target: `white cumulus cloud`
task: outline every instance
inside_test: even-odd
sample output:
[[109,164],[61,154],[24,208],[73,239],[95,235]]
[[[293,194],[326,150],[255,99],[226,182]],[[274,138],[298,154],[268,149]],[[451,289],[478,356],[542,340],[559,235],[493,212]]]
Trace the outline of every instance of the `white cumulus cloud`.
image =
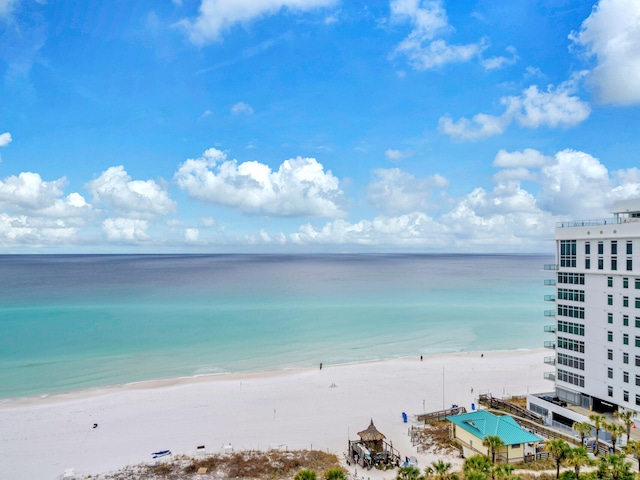
[[368,202],[379,211],[388,214],[394,214],[407,213],[426,209],[429,197],[435,189],[444,187],[449,184],[445,178],[437,174],[427,178],[420,179],[395,167],[394,169],[376,169],[373,174],[378,178],[368,186]]
[[5,132],[1,134],[0,135],[0,147],[4,147],[10,144],[12,140],[12,136],[9,132]]
[[212,148],[204,152],[201,158],[188,160],[181,164],[174,176],[176,183],[193,198],[209,203],[218,204],[238,209],[246,213],[280,216],[343,217],[345,213],[340,206],[343,196],[338,179],[329,171],[324,172],[324,167],[316,159],[299,157],[285,160],[275,172],[267,165],[254,161],[239,163],[235,160],[227,160],[225,152]]
[[186,243],[198,243],[199,241],[199,235],[200,233],[198,228],[186,228],[184,231],[184,239]]
[[78,228],[69,225],[64,221],[56,219],[47,219],[30,217],[26,215],[12,215],[5,213],[0,213],[0,246],[38,246],[72,244],[76,243]]
[[505,48],[511,57],[500,56],[488,58],[482,61],[482,65],[486,71],[494,70],[502,68],[506,66],[512,65],[516,63],[519,58],[516,52],[515,47],[511,46]]
[[102,230],[108,240],[113,241],[126,243],[131,242],[135,243],[147,241],[150,237],[147,233],[148,223],[146,220],[126,218],[108,218],[103,221]]
[[463,117],[455,121],[448,116],[440,117],[438,129],[456,140],[476,140],[502,134],[511,123],[516,122],[523,127],[530,128],[548,127],[552,128],[573,126],[585,120],[590,114],[591,110],[588,104],[575,95],[576,83],[583,74],[582,71],[577,77],[563,83],[556,88],[549,85],[545,91],[540,91],[537,86],[533,85],[527,88],[518,96],[507,96],[502,98],[500,102],[506,107],[503,114],[496,116],[480,113],[473,116],[471,120]]
[[508,152],[502,149],[498,153],[494,159],[493,166],[506,168],[529,167],[540,167],[550,162],[550,158],[544,155],[536,149],[525,149],[522,151]]
[[596,62],[592,79],[601,102],[623,105],[630,105],[640,102],[640,2],[636,0],[600,0],[588,18],[583,22],[579,32],[574,32],[569,36],[575,44],[584,48],[588,56],[595,58]]
[[246,103],[242,102],[237,102],[231,109],[231,113],[234,115],[252,115],[254,112],[251,106]]
[[440,38],[435,38],[439,35],[449,33],[453,30],[449,24],[445,9],[441,0],[428,0],[420,2],[419,0],[392,0],[390,5],[391,11],[391,21],[395,23],[409,23],[413,28],[409,35],[395,48],[394,55],[401,55],[406,57],[410,65],[417,70],[425,70],[434,69],[450,63],[467,61],[481,54],[487,47],[486,40],[481,40],[476,43],[461,45],[453,45]]
[[393,162],[396,162],[404,158],[407,158],[413,156],[413,152],[409,150],[401,151],[403,150],[390,149],[385,150],[385,155],[387,159]]
[[334,5],[337,0],[202,0],[199,9],[199,15],[195,20],[183,19],[178,25],[185,29],[191,41],[196,44],[201,45],[220,40],[227,31],[236,24],[244,24],[261,17],[274,15],[285,9],[297,13]]
[[100,202],[112,208],[117,212],[128,217],[145,218],[150,218],[157,215],[165,215],[174,211],[176,206],[164,188],[152,180],[132,180],[125,170],[123,166],[113,166],[103,172],[95,179],[89,182],[86,186],[93,196],[95,202]]

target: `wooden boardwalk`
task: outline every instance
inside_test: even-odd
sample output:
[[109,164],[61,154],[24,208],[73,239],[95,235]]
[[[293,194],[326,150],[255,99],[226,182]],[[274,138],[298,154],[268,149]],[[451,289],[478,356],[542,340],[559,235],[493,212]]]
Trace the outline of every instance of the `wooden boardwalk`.
[[519,417],[541,425],[543,425],[543,418],[539,415],[530,411],[523,407],[514,403],[502,400],[494,397],[489,394],[481,394],[478,399],[479,403],[487,406],[493,409],[505,410]]
[[417,415],[417,420],[425,422],[443,420],[448,416],[455,415],[462,413],[466,413],[466,407],[453,407],[448,409],[427,413]]

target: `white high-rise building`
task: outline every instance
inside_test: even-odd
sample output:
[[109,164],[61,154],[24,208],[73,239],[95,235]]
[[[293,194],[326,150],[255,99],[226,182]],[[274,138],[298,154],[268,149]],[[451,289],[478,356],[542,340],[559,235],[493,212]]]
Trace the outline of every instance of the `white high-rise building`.
[[640,199],[614,202],[613,217],[608,219],[572,221],[557,224],[555,232],[556,264],[545,266],[547,270],[555,270],[555,279],[544,282],[555,287],[556,295],[546,295],[544,299],[555,303],[554,308],[545,311],[545,316],[555,319],[555,325],[547,325],[544,330],[555,334],[555,341],[545,342],[545,346],[555,350],[555,356],[546,357],[545,362],[555,366],[555,372],[548,373],[545,377],[555,381],[555,394],[560,400],[600,412],[616,410],[620,408],[640,411]]

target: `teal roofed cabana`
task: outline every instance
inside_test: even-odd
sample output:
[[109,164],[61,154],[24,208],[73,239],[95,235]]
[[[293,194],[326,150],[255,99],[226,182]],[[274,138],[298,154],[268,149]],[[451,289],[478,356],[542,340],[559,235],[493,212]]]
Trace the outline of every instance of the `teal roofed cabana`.
[[479,454],[490,456],[489,448],[483,445],[484,438],[491,435],[500,437],[504,445],[496,448],[495,457],[496,461],[507,462],[516,462],[523,461],[527,455],[535,455],[537,443],[542,441],[543,439],[522,428],[513,417],[508,415],[498,416],[484,410],[470,412],[446,417],[451,424],[451,438],[462,446],[464,458]]

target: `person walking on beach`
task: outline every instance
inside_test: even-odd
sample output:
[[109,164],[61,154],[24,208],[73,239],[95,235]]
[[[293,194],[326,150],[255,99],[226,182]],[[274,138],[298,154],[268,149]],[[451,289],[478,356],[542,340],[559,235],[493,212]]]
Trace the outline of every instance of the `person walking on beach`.
[[319,368],[321,371],[323,366],[323,365],[321,361]]

